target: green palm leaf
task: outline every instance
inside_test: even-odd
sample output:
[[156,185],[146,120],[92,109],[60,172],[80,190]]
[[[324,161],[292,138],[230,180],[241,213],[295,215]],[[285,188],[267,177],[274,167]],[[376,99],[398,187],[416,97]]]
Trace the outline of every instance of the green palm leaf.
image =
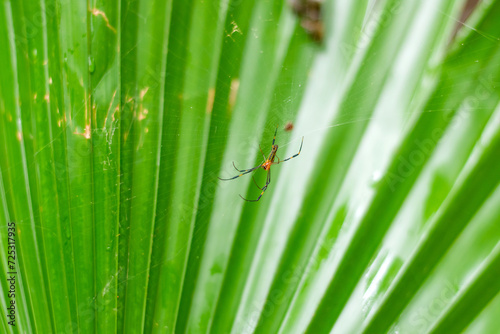
[[[314,12],[294,13],[291,3],[276,0],[172,1],[68,1],[64,0],[4,1],[0,7],[0,156],[0,237],[2,332],[9,333],[254,333],[496,333],[499,324],[500,206],[500,107],[500,1],[325,1],[320,8],[325,39],[314,43]],[[301,156],[271,168],[271,183],[258,203],[242,201],[238,195],[254,200],[261,192],[250,178],[261,187],[267,181],[264,170],[230,181],[218,180],[238,175],[231,163],[244,170],[259,165],[269,148],[278,123],[278,156],[282,160],[297,153],[304,135]],[[293,123],[293,132],[284,131],[284,124]]]

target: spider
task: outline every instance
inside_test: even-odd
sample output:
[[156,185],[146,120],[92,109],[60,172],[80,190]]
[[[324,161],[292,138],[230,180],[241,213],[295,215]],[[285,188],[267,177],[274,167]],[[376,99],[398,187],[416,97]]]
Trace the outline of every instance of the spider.
[[271,165],[278,164],[287,161],[297,156],[301,153],[304,137],[302,137],[302,141],[298,153],[284,160],[280,160],[278,156],[278,162],[274,161],[277,156],[276,155],[278,149],[278,145],[275,145],[275,141],[278,128],[278,126],[275,131],[274,137],[272,143],[272,148],[270,153],[267,159],[260,148],[262,154],[264,158],[264,162],[257,166],[250,169],[241,170],[237,168],[233,162],[234,168],[241,173],[234,177],[227,179],[223,179],[219,177],[219,179],[224,181],[228,180],[232,180],[261,168],[267,171],[267,177],[265,186],[261,188],[257,183],[253,177],[252,177],[257,187],[262,191],[258,198],[254,200],[250,200],[243,197],[239,195],[243,200],[251,202],[255,202],[259,201],[262,196],[267,189],[271,181]]

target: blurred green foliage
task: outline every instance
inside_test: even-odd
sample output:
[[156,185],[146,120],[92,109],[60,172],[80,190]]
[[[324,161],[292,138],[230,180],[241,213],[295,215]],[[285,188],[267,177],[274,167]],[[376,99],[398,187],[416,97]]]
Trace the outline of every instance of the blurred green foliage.
[[[499,327],[500,255],[500,1],[407,0],[349,1],[324,0],[320,8],[311,0],[134,1],[3,0],[0,8],[0,247],[1,331],[7,333],[340,333],[496,333]],[[248,175],[229,182],[217,179],[238,175],[232,164],[244,169],[259,165],[268,153],[277,123],[280,160],[297,153],[303,135],[305,144],[299,157],[273,167],[270,186],[258,203],[244,202],[237,194],[254,200],[261,192]],[[7,306],[15,299],[16,326],[8,325]],[[15,298],[10,295],[9,264],[16,268]],[[257,185],[263,186],[267,174],[261,170],[254,174]],[[8,231],[8,222],[16,223],[15,236]],[[9,253],[15,238],[15,260]]]

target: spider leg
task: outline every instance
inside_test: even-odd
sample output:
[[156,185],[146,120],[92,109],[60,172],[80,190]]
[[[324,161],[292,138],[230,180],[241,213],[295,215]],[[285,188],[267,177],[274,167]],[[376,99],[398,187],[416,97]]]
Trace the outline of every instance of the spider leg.
[[239,172],[245,172],[249,170],[251,169],[242,170],[238,169],[235,165],[234,160],[232,163],[234,168]]
[[266,157],[263,152],[259,143],[259,148],[263,156],[264,160],[266,160]]
[[233,166],[237,171],[242,172],[252,171],[257,169],[262,166],[262,164],[266,161],[264,160],[261,164],[253,168],[244,170],[241,170],[236,167],[234,161],[232,162],[233,164]]
[[275,133],[273,139],[272,145],[276,144],[275,143],[276,136],[279,125],[279,123],[276,128]]
[[261,190],[262,190],[262,189],[257,183],[253,175],[252,178],[256,186]]
[[245,170],[237,170],[241,172],[242,173],[238,175],[231,178],[225,179],[218,177],[221,180],[232,180],[249,173],[261,167],[262,165],[262,164],[253,168]]
[[296,154],[286,159],[280,161],[280,160],[276,163],[274,164],[278,164],[289,160],[300,155],[303,143],[304,138],[303,136],[302,140],[299,150],[300,151]]
[[233,160],[233,165],[234,169],[235,169],[239,172],[243,173],[255,170],[259,168],[265,161],[265,159],[264,160],[261,164],[253,168],[247,169],[238,169],[234,163],[234,162]]
[[258,198],[255,200],[250,200],[245,198],[240,195],[239,196],[246,201],[251,202],[255,202],[259,201],[262,196],[267,189],[267,188],[270,183],[271,179],[270,168],[268,171],[266,185],[262,188],[261,189],[262,191]]

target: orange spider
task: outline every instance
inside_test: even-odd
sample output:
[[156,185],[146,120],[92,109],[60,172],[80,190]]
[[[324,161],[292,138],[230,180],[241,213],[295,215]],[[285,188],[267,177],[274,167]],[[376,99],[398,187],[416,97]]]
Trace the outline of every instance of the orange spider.
[[277,126],[274,136],[272,144],[272,149],[267,159],[261,149],[261,152],[264,158],[264,162],[257,166],[250,169],[240,170],[235,166],[234,161],[233,164],[234,168],[241,173],[234,177],[227,179],[223,179],[219,177],[220,180],[232,180],[261,168],[267,171],[267,178],[266,183],[264,187],[259,187],[254,178],[253,179],[258,188],[262,190],[261,194],[259,196],[256,200],[250,200],[243,198],[240,194],[240,197],[246,201],[255,202],[259,201],[262,196],[266,190],[271,181],[271,176],[270,171],[272,165],[287,161],[299,155],[301,151],[304,137],[302,137],[302,141],[298,153],[286,159],[281,161],[278,156],[278,162],[274,162],[278,148],[278,145],[275,145],[275,141],[278,127]]

